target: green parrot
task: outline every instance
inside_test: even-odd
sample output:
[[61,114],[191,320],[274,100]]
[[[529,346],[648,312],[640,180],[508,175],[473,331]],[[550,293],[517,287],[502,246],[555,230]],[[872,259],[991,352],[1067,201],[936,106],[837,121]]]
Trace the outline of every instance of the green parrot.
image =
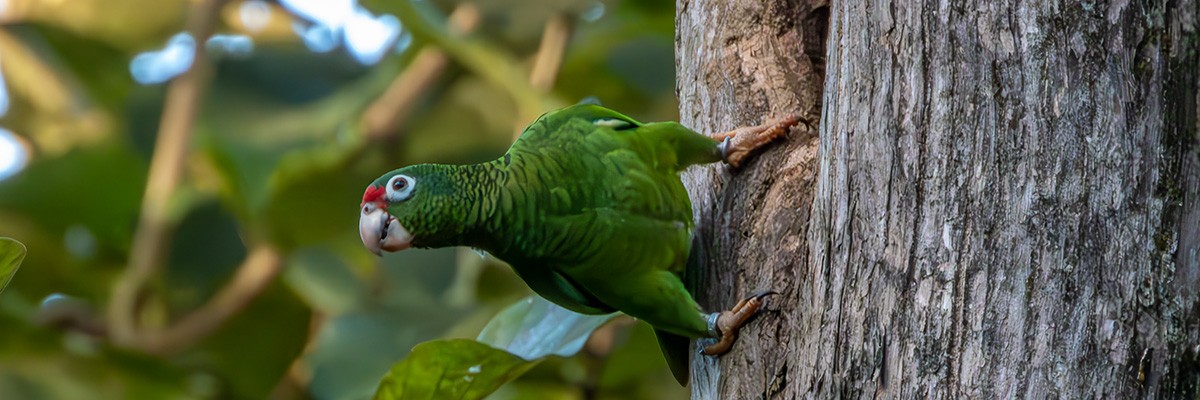
[[584,314],[605,314],[619,311],[647,322],[657,331],[659,342],[677,380],[686,385],[689,338],[719,338],[717,342],[704,348],[704,354],[719,355],[729,351],[741,326],[762,307],[762,294],[751,295],[729,311],[711,314],[702,311],[681,280],[686,269],[694,224],[690,201],[679,172],[692,165],[724,161],[736,167],[751,151],[784,134],[800,120],[796,117],[707,137],[674,122],[644,123],[598,105],[580,104],[544,114],[523,131],[505,154],[494,161],[470,165],[421,164],[404,167],[384,174],[369,185],[362,198],[359,228],[364,247],[375,253],[419,247],[469,246],[486,251],[507,263],[535,293],[565,308]]

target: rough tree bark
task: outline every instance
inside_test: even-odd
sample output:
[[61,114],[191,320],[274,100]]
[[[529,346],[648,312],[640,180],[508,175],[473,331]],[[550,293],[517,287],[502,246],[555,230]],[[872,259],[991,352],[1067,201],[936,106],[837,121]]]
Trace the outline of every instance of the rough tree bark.
[[797,132],[734,174],[722,167],[691,169],[685,179],[693,198],[704,265],[697,299],[708,309],[724,308],[755,289],[776,289],[768,310],[745,329],[733,352],[716,361],[700,356],[693,360],[693,396],[709,398],[882,397],[893,398],[1198,398],[1200,379],[1200,111],[1200,10],[1196,0],[1128,2],[931,1],[882,1],[678,0],[676,50],[681,118],[686,125],[709,132],[760,122],[765,117],[801,112],[821,117],[819,132]]
[[[695,248],[705,271],[692,283],[699,302],[707,310],[727,309],[744,296],[759,289],[771,289],[780,293],[767,299],[769,306],[743,333],[733,352],[714,360],[708,357],[694,358],[691,382],[693,398],[758,398],[767,395],[792,395],[789,369],[795,355],[785,355],[792,347],[806,308],[800,302],[803,266],[809,264],[809,248],[806,231],[815,188],[817,139],[815,127],[799,127],[783,142],[768,147],[738,172],[722,166],[691,169],[683,177],[691,196],[697,224]],[[820,111],[827,9],[824,5],[750,0],[704,0],[677,2],[676,58],[681,122],[700,131],[715,132],[761,123],[766,119],[799,113],[816,122]]]

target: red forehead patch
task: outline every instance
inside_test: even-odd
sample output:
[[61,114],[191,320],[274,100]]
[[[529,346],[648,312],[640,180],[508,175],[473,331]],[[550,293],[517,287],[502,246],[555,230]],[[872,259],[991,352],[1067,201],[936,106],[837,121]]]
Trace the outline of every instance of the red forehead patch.
[[363,197],[363,204],[367,203],[380,201],[386,193],[385,188],[378,186],[370,185],[365,191]]

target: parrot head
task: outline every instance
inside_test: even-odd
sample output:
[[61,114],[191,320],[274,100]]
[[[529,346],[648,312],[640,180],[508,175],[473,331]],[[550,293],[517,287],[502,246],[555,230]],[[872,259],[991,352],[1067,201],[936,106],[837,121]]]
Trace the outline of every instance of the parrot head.
[[360,237],[365,247],[377,255],[381,255],[381,251],[396,252],[412,247],[413,234],[406,225],[412,226],[411,218],[403,218],[410,221],[402,221],[400,217],[410,217],[412,207],[405,203],[411,200],[421,191],[417,187],[417,179],[411,172],[403,168],[384,175],[369,185],[365,190],[360,208],[360,219],[359,223]]
[[458,224],[442,210],[457,187],[443,170],[444,166],[424,164],[401,168],[385,174],[374,181],[365,189],[360,209],[359,231],[364,247],[379,256],[382,251],[395,252],[414,247],[439,247],[447,236]]
[[461,215],[463,186],[455,166],[428,164],[421,164],[401,168],[387,173],[372,182],[365,190],[360,208],[359,231],[365,248],[380,256],[382,251],[395,252],[414,247],[441,247],[455,245],[470,226]]

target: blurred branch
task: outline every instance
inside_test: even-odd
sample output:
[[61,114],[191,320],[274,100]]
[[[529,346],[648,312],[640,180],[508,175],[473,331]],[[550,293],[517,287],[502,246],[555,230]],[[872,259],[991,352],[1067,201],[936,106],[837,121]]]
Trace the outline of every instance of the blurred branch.
[[309,358],[317,348],[321,330],[330,318],[319,311],[313,310],[310,317],[306,343],[303,350],[294,358],[287,371],[272,390],[269,399],[292,399],[307,398],[307,388],[311,385],[312,377],[312,372],[307,364]]
[[543,93],[548,93],[553,86],[560,68],[570,34],[571,27],[568,19],[563,13],[552,15],[546,23],[530,77],[530,84],[536,89]]
[[[570,34],[571,27],[566,16],[560,12],[549,18],[544,28],[543,33],[530,75],[529,81],[531,86],[542,94],[548,93],[554,84],[560,68]],[[524,128],[530,121],[518,119],[514,131],[514,140],[522,134]]]
[[[405,70],[393,81],[382,95],[366,109],[362,119],[362,125],[368,141],[376,141],[396,131],[398,127],[402,126],[407,118],[410,110],[420,95],[428,90],[443,72],[449,60],[445,52],[435,47],[427,46],[422,48]],[[481,18],[478,8],[472,4],[464,3],[456,8],[449,17],[450,33],[458,35],[464,35],[474,30]]]
[[192,67],[169,84],[142,205],[138,227],[133,240],[129,265],[115,285],[107,314],[110,334],[114,343],[124,346],[134,346],[138,337],[140,306],[146,283],[154,276],[165,257],[173,232],[174,224],[170,217],[170,200],[175,192],[182,174],[192,130],[204,90],[211,76],[211,72],[204,46],[205,41],[213,32],[223,0],[203,0],[192,4],[186,26],[196,42]]
[[519,121],[530,122],[542,113],[542,95],[528,83],[519,67],[519,63],[510,56],[477,40],[458,38],[430,25],[409,1],[385,2],[389,12],[393,12],[414,35],[431,42],[443,50],[453,59],[478,76],[504,89],[513,99],[517,106]]
[[622,315],[609,322],[592,333],[585,343],[584,350],[587,374],[582,385],[584,399],[593,399],[597,398],[600,384],[599,384],[604,368],[617,344],[619,334],[630,331],[629,330],[638,321],[626,315]]
[[103,320],[99,318],[95,309],[88,304],[77,299],[70,298],[64,297],[56,301],[45,301],[33,316],[35,324],[65,331],[82,333],[90,336],[99,338],[107,336],[107,328]]
[[189,347],[217,330],[231,317],[243,310],[254,299],[276,278],[282,269],[283,259],[276,248],[266,245],[259,245],[254,248],[239,267],[230,283],[225,286],[206,304],[187,315],[178,322],[159,332],[147,332],[143,336],[141,347],[147,352],[164,355],[174,354]]

